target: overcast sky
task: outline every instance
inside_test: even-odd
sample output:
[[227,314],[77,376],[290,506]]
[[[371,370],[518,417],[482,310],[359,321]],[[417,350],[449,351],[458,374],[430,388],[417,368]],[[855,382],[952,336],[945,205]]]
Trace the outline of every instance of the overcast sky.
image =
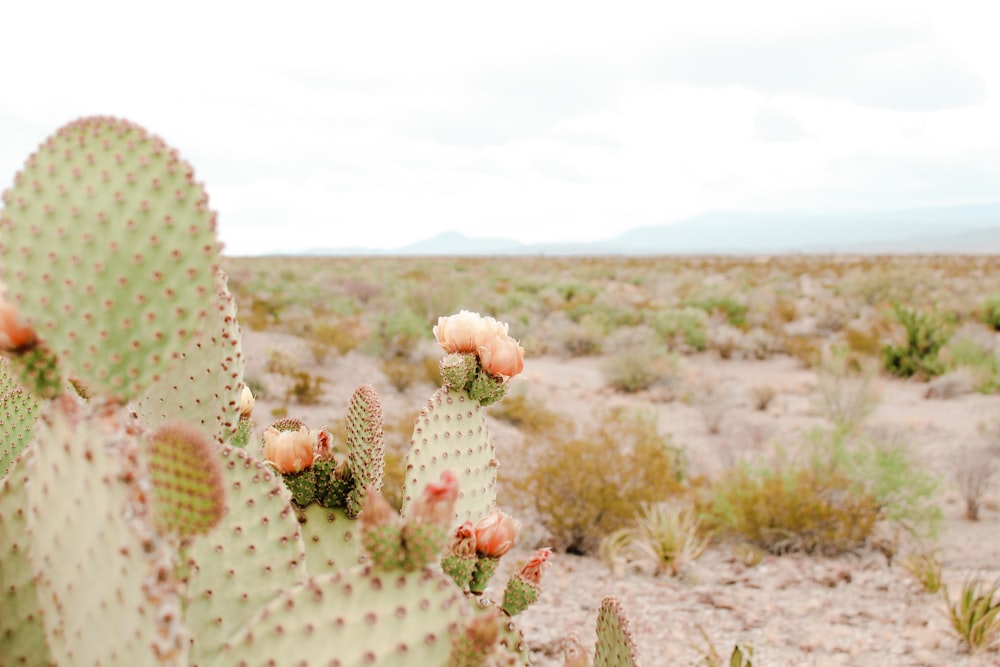
[[103,114],[128,118],[160,136],[190,161],[209,192],[227,254],[255,254],[341,246],[396,247],[452,228],[470,236],[506,236],[526,242],[606,239],[634,226],[668,223],[703,212],[888,208],[1000,201],[1000,3],[984,1],[906,2],[853,1],[603,2],[222,2],[177,0],[165,3],[39,0],[5,3],[0,16],[0,187],[6,187],[25,158],[56,128],[82,115]]

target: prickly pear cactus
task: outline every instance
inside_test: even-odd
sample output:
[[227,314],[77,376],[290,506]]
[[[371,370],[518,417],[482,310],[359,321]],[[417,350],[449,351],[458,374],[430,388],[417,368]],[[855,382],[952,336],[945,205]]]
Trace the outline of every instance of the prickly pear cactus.
[[34,424],[39,408],[37,401],[17,383],[11,374],[8,361],[0,357],[0,480],[7,475],[13,462],[31,439]]
[[597,640],[594,661],[594,667],[640,667],[638,652],[633,639],[628,619],[618,599],[611,596],[603,598],[597,620]]
[[455,473],[460,479],[460,490],[454,523],[457,525],[467,520],[475,522],[490,513],[495,508],[497,465],[493,441],[488,429],[482,405],[469,397],[467,391],[441,387],[434,394],[417,418],[407,457],[402,511],[405,516],[420,490],[447,470]]
[[55,664],[92,665],[185,664],[188,639],[181,621],[180,585],[175,576],[171,549],[154,529],[147,497],[141,484],[140,439],[134,421],[118,407],[85,404],[68,395],[48,404],[38,422],[26,472],[30,480],[24,507],[27,550],[48,646]]
[[229,636],[283,590],[287,590],[305,578],[305,553],[290,495],[269,467],[243,450],[226,446],[217,450],[226,492],[227,513],[211,533],[194,540],[185,550],[188,571],[185,622],[192,632],[191,665],[208,665],[214,661]]
[[355,391],[349,403],[347,419],[347,439],[348,461],[354,486],[347,498],[346,511],[351,518],[356,518],[364,503],[366,490],[370,488],[381,491],[384,473],[383,419],[380,399],[373,386],[365,383]]
[[169,362],[182,353],[191,335],[202,329],[214,289],[219,250],[215,235],[215,215],[208,207],[208,197],[189,166],[163,141],[128,121],[107,117],[87,117],[64,126],[42,144],[16,176],[13,187],[3,192],[0,216],[0,279],[7,284],[9,299],[57,357],[64,375],[81,379],[85,385],[129,401],[160,376]]

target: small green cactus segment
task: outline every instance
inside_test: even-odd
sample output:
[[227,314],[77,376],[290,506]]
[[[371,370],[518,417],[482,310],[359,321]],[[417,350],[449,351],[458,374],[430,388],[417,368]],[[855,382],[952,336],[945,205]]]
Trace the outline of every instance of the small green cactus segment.
[[598,614],[597,623],[597,638],[594,661],[594,667],[640,667],[637,649],[633,638],[628,619],[618,599],[612,596],[603,598]]
[[349,518],[343,509],[329,508],[316,504],[312,504],[305,508],[296,510],[306,554],[307,569],[311,576],[356,565],[362,562],[363,558],[361,553],[359,537],[360,528],[358,522]]
[[12,375],[7,359],[0,358],[0,479],[6,477],[15,459],[30,441],[39,406],[33,397],[19,385]]
[[347,418],[347,445],[349,469],[355,485],[347,497],[346,508],[348,516],[356,518],[360,512],[364,502],[366,491],[370,486],[381,492],[384,474],[383,417],[379,396],[372,385],[366,384],[356,389],[349,403]]
[[447,665],[453,638],[471,615],[470,607],[448,577],[429,568],[409,573],[398,572],[386,573],[367,566],[314,577],[280,595],[235,633],[215,662],[215,666],[319,665],[334,664],[344,667],[395,667],[401,665]]
[[130,401],[151,384],[176,355],[183,353],[190,336],[201,329],[215,281],[220,247],[215,234],[216,221],[203,187],[194,180],[193,170],[163,141],[128,121],[107,117],[86,117],[68,124],[46,140],[28,160],[3,198],[4,209],[0,212],[0,278],[7,286],[9,299],[59,359],[63,372],[81,379],[88,387]]
[[153,529],[140,458],[140,444],[134,421],[121,407],[85,405],[73,397],[65,396],[47,405],[37,424],[26,474],[30,477],[26,507],[29,554],[53,664],[100,665],[178,664],[186,661],[188,639],[181,623],[181,601],[172,565],[172,551]]
[[289,493],[270,467],[241,449],[221,445],[216,448],[224,481],[228,511],[213,531],[192,541],[186,552],[188,568],[185,621],[192,632],[191,665],[206,665],[214,661],[226,639],[280,591],[288,589],[305,578],[305,555],[298,522],[291,505]]
[[206,533],[220,521],[225,511],[225,491],[218,458],[215,454],[216,445],[200,428],[181,422],[163,424],[148,437],[146,449],[151,484],[155,524],[161,532],[183,539]]
[[480,667],[484,665],[526,666],[530,664],[530,653],[521,631],[513,620],[500,610],[495,603],[487,598],[477,597],[473,603],[475,618],[468,623],[454,642],[452,655],[447,667]]
[[438,479],[445,470],[452,470],[459,479],[459,496],[455,508],[455,526],[469,519],[474,523],[494,510],[496,497],[497,460],[482,406],[464,391],[442,387],[437,390],[417,417],[407,456],[402,511],[404,516],[427,484]]
[[537,601],[541,591],[540,586],[522,577],[519,573],[515,573],[509,579],[505,589],[502,604],[503,610],[511,617],[521,613]]
[[46,644],[44,627],[41,622],[42,615],[28,555],[29,547],[24,508],[27,504],[27,487],[29,480],[21,465],[19,470],[0,482],[0,610],[0,664],[8,665],[43,666],[52,664],[53,660]]
[[16,371],[22,385],[37,397],[41,399],[50,399],[59,394],[63,388],[62,376],[57,358],[50,348],[44,341],[40,341],[34,348],[11,358],[12,365]]
[[219,443],[228,442],[238,429],[240,401],[243,388],[244,357],[242,353],[240,329],[237,323],[235,302],[226,285],[226,276],[220,269],[217,273],[214,307],[209,309],[203,329],[190,338],[185,349],[173,363],[171,370],[151,385],[137,402],[137,411],[144,424],[153,427],[176,420],[198,425]]
[[439,366],[444,386],[452,390],[463,390],[468,392],[469,396],[483,406],[487,406],[500,400],[505,396],[507,389],[507,382],[501,377],[492,376],[482,368],[476,355],[469,353],[448,353],[441,360]]

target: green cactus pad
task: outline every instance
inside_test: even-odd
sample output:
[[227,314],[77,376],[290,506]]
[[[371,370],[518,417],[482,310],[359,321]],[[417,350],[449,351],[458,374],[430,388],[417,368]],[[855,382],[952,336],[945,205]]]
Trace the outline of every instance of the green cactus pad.
[[295,505],[299,507],[305,507],[314,502],[316,491],[316,473],[312,466],[297,473],[289,473],[280,475],[283,482],[290,492]]
[[469,590],[476,594],[480,594],[485,591],[497,568],[499,563],[499,559],[484,557],[477,557],[476,562],[469,581]]
[[469,353],[448,353],[439,361],[439,368],[444,386],[454,390],[468,389],[476,375],[479,364],[477,355]]
[[519,573],[515,573],[508,581],[504,593],[502,604],[502,608],[508,615],[513,616],[520,614],[537,601],[540,593],[540,587],[521,577]]
[[469,396],[474,400],[478,401],[484,407],[500,401],[506,394],[507,388],[507,382],[501,377],[493,376],[479,368],[472,382],[468,389]]
[[469,519],[474,523],[491,512],[495,508],[497,465],[494,447],[482,407],[478,402],[470,399],[467,393],[441,387],[434,394],[417,418],[408,450],[402,512],[405,517],[410,506],[429,483],[437,481],[445,470],[452,470],[459,477],[460,490],[455,509],[455,526]]
[[225,491],[218,458],[215,454],[216,445],[200,428],[181,422],[163,424],[149,436],[146,447],[154,510],[155,523],[161,531],[183,539],[206,533],[220,521],[225,511]]
[[296,510],[306,552],[307,570],[311,576],[356,565],[363,560],[361,552],[359,535],[360,529],[358,522],[349,518],[343,509],[328,508],[313,504],[305,508]]
[[442,573],[427,569],[410,573],[382,573],[373,567],[362,567],[312,578],[282,594],[263,609],[234,635],[214,664],[218,667],[285,665],[338,665],[342,667],[394,667],[402,665],[447,665],[453,637],[471,616],[470,607],[449,578]]
[[366,384],[356,389],[349,403],[348,412],[346,421],[347,431],[348,464],[355,484],[348,497],[346,509],[349,516],[356,518],[363,505],[367,487],[373,487],[381,492],[384,474],[383,417],[379,396],[372,385]]
[[[456,641],[451,663],[448,667],[477,667],[481,665],[530,666],[530,653],[522,632],[515,622],[510,618],[490,599],[483,597],[476,597],[473,603],[476,619],[466,625],[463,640]],[[495,637],[491,651],[484,653],[482,647],[487,637]],[[480,635],[479,640],[469,641],[470,636]],[[491,625],[485,625],[483,621],[489,621]],[[465,655],[459,652],[464,649]]]
[[228,442],[238,428],[240,400],[243,388],[244,357],[242,353],[240,330],[237,323],[235,302],[226,285],[226,275],[221,271],[217,271],[215,306],[209,309],[203,330],[192,336],[185,349],[172,364],[171,369],[152,384],[137,402],[137,412],[146,425],[153,427],[176,420],[198,425],[219,443]]
[[640,667],[637,649],[633,638],[628,619],[618,599],[612,596],[603,598],[598,614],[596,631],[597,638],[594,661],[594,667]]
[[[355,488],[355,484],[346,465],[338,463],[334,460],[316,460],[311,467],[315,477],[315,485],[314,502],[326,508],[346,508],[349,497]],[[350,518],[357,518],[355,514]]]
[[6,479],[0,480],[0,610],[0,664],[7,665],[44,666],[52,664],[53,660],[46,644],[45,631],[41,621],[42,615],[28,555],[30,547],[23,508],[27,505],[27,485],[30,481],[23,469],[31,464],[26,463]]
[[35,419],[39,410],[38,404],[32,396],[19,385],[12,375],[7,360],[0,356],[0,480],[7,475],[14,460],[31,440]]
[[16,176],[14,185],[2,195],[4,207],[0,215],[0,279],[7,284],[10,301],[59,358],[64,373],[82,379],[87,386],[125,400],[132,400],[157,379],[171,359],[184,352],[189,337],[202,328],[213,291],[219,254],[214,213],[208,208],[206,191],[194,179],[193,170],[163,141],[128,121],[106,117],[87,117],[64,126],[42,144]]
[[37,423],[28,470],[27,530],[30,537],[29,555],[41,605],[46,637],[55,665],[145,665],[186,660],[187,638],[180,620],[181,602],[169,547],[153,529],[140,461],[140,447],[135,421],[119,408],[86,404],[66,395],[47,405]]
[[63,388],[62,376],[57,357],[45,342],[41,341],[32,349],[11,358],[11,364],[17,375],[21,384],[37,397],[43,399],[53,398],[61,392]]
[[223,446],[217,449],[226,490],[227,512],[218,526],[210,533],[193,541],[187,551],[189,572],[185,621],[192,632],[191,665],[207,665],[214,661],[226,639],[274,596],[305,578],[305,554],[298,523],[287,491],[271,468],[239,448]]

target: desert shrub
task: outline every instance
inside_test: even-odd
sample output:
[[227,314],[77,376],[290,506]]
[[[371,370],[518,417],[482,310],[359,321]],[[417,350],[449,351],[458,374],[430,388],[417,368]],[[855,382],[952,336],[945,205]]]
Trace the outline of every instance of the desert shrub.
[[1000,331],[1000,293],[990,295],[985,301],[981,309],[981,315],[982,321],[996,331]]
[[341,320],[335,322],[323,321],[312,323],[303,328],[303,335],[308,339],[310,349],[316,362],[320,364],[324,363],[333,352],[342,355],[362,344],[358,320],[354,317],[351,321]]
[[369,347],[369,353],[384,359],[407,355],[409,351],[417,347],[421,341],[425,339],[429,328],[426,320],[407,307],[401,307],[381,314],[376,326],[375,335],[370,338]]
[[655,335],[653,331],[647,327],[633,327],[617,331],[608,342],[608,347],[615,350],[605,361],[602,368],[607,384],[617,390],[628,393],[644,390],[673,375],[675,371],[675,361]]
[[670,347],[683,349],[687,348],[702,352],[706,348],[707,342],[708,317],[705,311],[697,308],[689,307],[659,311],[647,319],[649,324],[663,339]]
[[861,421],[877,407],[880,398],[874,386],[875,368],[841,349],[833,349],[826,357],[818,373],[818,395],[817,405],[820,412],[838,428],[848,430],[855,428]]
[[960,450],[954,464],[954,473],[957,484],[965,504],[965,518],[971,521],[978,521],[982,503],[987,491],[991,488],[993,477],[997,469],[997,462],[989,450],[985,448],[967,446]]
[[766,411],[774,399],[777,395],[777,391],[772,385],[756,385],[751,388],[753,399],[753,404],[755,409],[759,411]]
[[603,537],[628,525],[643,502],[659,502],[681,493],[685,489],[686,463],[682,450],[672,444],[670,438],[660,433],[654,416],[643,412],[633,412],[618,408],[600,415],[596,427],[575,430],[564,420],[545,433],[526,438],[524,455],[515,457],[521,462],[516,469],[501,469],[502,482],[510,491],[510,503],[528,513],[533,513],[550,536],[553,547],[574,553],[590,553],[596,550]]
[[603,349],[604,332],[593,319],[585,318],[583,322],[572,321],[567,318],[565,325],[558,330],[556,337],[564,351],[573,357],[577,357],[599,355]]
[[788,355],[797,359],[807,368],[812,368],[818,365],[822,359],[822,348],[819,342],[815,338],[804,335],[786,335],[782,342],[785,351]]
[[269,354],[265,366],[265,371],[285,377],[285,391],[283,400],[286,405],[290,402],[294,402],[305,405],[310,405],[319,403],[322,397],[323,389],[326,379],[320,376],[312,374],[301,368],[293,356],[284,350],[272,349]]
[[949,324],[938,313],[923,313],[901,307],[897,304],[893,306],[896,319],[905,328],[905,342],[901,344],[891,344],[883,347],[883,357],[886,370],[896,376],[907,378],[916,376],[925,379],[938,375],[944,371],[944,365],[939,354],[951,336]]
[[527,392],[521,392],[508,395],[501,401],[491,406],[491,414],[498,419],[506,421],[524,431],[535,433],[549,431],[555,427],[559,420],[558,415],[546,407],[543,399],[529,398]]
[[944,596],[948,606],[949,617],[953,631],[958,636],[961,646],[970,652],[986,649],[1000,636],[1000,578],[989,585],[978,579],[966,578],[957,600],[952,602],[945,586]]
[[742,327],[746,325],[747,306],[730,296],[708,296],[691,300],[684,305],[703,310],[708,314],[720,313],[725,316],[729,324],[735,327]]
[[601,543],[601,558],[609,564],[622,561],[650,566],[653,575],[666,574],[676,576],[681,569],[698,558],[705,550],[709,542],[693,504],[675,501],[665,501],[657,503],[641,503],[634,525],[619,530],[607,536]]
[[421,383],[435,385],[441,382],[440,369],[440,363],[437,358],[426,355],[421,355],[415,358],[411,355],[398,355],[390,358],[381,359],[381,369],[391,384],[399,391],[404,391],[414,384]]
[[942,356],[947,358],[946,365],[949,370],[967,368],[973,380],[975,391],[986,394],[990,394],[997,391],[1000,380],[1000,362],[994,350],[978,340],[965,336],[956,336],[947,346]]
[[857,326],[848,326],[843,330],[844,342],[850,351],[863,355],[877,357],[882,349],[881,338],[877,330],[870,328],[865,330]]
[[880,521],[892,521],[918,534],[926,535],[933,532],[938,511],[928,501],[935,487],[930,478],[915,469],[901,447],[857,442],[848,444],[843,433],[834,432],[830,434],[815,434],[808,447],[810,456],[795,458],[780,453],[771,464],[742,464],[723,473],[711,486],[711,497],[706,507],[707,517],[719,533],[744,539],[771,553],[780,554],[795,551],[832,555],[852,551],[864,545]]

